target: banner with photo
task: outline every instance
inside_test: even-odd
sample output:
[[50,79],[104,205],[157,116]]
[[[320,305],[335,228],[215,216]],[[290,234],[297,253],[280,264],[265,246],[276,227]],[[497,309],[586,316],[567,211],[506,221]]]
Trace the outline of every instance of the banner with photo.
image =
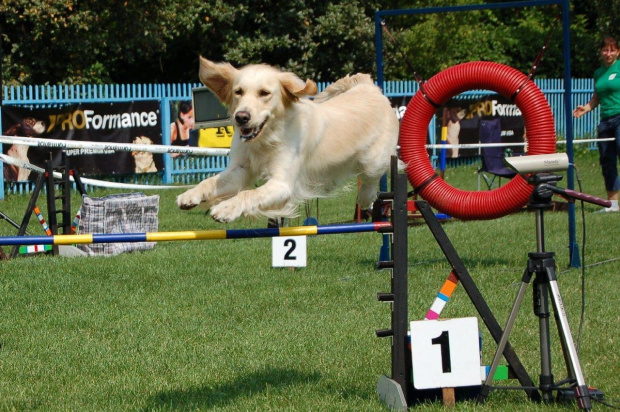
[[[170,138],[171,145],[186,146],[205,148],[230,148],[234,132],[233,126],[223,126],[207,128],[200,128],[200,125],[195,123],[196,119],[192,101],[188,100],[170,101],[170,114],[172,121],[170,128],[171,133]],[[173,158],[180,155],[173,154]]]
[[[103,142],[113,144],[121,143],[162,144],[162,127],[159,101],[137,101],[116,103],[89,103],[42,108],[6,106],[2,106],[2,135],[81,141]],[[104,175],[146,173],[152,173],[163,169],[163,155],[142,152],[115,152],[111,150],[95,149],[68,149],[69,166],[83,175]],[[45,160],[52,158],[55,166],[61,163],[61,149],[55,148],[3,144],[3,153],[43,168]],[[20,168],[20,177],[8,172],[5,164],[5,180],[33,180],[37,177],[31,173],[24,179],[25,171]]]
[[[518,107],[508,99],[498,94],[491,94],[478,98],[456,98],[449,101],[437,110],[435,117],[436,131],[435,130],[436,143],[440,143],[443,135],[447,144],[509,143],[523,143],[525,139],[525,126],[522,114]],[[408,104],[412,97],[399,97],[390,99],[399,120],[404,116]],[[446,158],[471,157],[479,155],[479,149],[457,149],[446,149]],[[524,152],[524,146],[509,146],[513,154],[520,154]],[[427,144],[433,143],[427,137]]]

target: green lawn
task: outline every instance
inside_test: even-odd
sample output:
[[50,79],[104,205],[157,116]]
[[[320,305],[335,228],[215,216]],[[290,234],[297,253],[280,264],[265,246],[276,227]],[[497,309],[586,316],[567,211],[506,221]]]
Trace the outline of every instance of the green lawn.
[[[376,301],[376,293],[390,291],[390,272],[374,269],[382,238],[376,233],[308,237],[308,267],[297,269],[271,268],[271,239],[158,243],[154,250],[108,258],[70,258],[39,255],[0,262],[0,410],[31,411],[271,410],[366,411],[385,410],[375,391],[379,375],[390,373],[390,340],[375,337],[374,330],[390,327],[389,305]],[[620,317],[615,287],[620,271],[620,249],[617,232],[620,226],[620,214],[596,214],[597,207],[586,205],[586,310],[579,356],[587,383],[602,390],[609,399],[620,398],[618,325]],[[490,221],[451,221],[443,226],[501,325],[505,324],[527,261],[527,253],[536,249],[535,214],[525,212]],[[409,228],[409,319],[422,319],[451,269],[424,224]],[[581,270],[568,268],[568,221],[566,212],[546,212],[546,250],[556,251],[560,286],[575,339],[581,311]],[[166,231],[267,226],[265,220],[248,220],[222,226],[199,210],[179,211],[173,203],[178,190],[161,191],[159,230]],[[510,341],[535,382],[539,375],[538,321],[532,312],[531,294],[528,290]],[[469,402],[457,404],[458,410],[574,410],[576,405],[542,405],[529,403],[523,391],[494,391],[482,407]],[[349,220],[353,216],[353,190],[320,201],[320,224]],[[580,153],[578,162],[587,194],[605,195],[595,153]],[[476,315],[475,309],[460,286],[444,310],[443,319]],[[470,191],[476,187],[475,165],[448,170],[446,177],[450,184]],[[0,204],[0,210],[19,222],[28,202],[27,196],[12,195]],[[552,321],[553,365],[557,380],[565,376],[565,367]],[[483,363],[489,364],[496,348],[483,325]],[[0,222],[0,236],[17,233],[7,222]],[[34,216],[28,231],[37,235],[44,234]],[[582,247],[582,221],[578,205],[577,236]],[[417,406],[421,410],[444,410],[440,403]],[[101,196],[109,192],[99,191],[92,195]]]

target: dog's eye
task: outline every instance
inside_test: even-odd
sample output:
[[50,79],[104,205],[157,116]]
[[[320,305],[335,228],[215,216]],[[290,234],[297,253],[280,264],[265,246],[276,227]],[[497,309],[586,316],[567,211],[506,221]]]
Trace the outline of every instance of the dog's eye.
[[241,88],[234,90],[234,94],[237,96],[242,96],[243,94],[243,89],[239,89]]
[[260,97],[266,97],[270,95],[271,94],[270,91],[266,90],[265,91],[264,89],[259,92]]

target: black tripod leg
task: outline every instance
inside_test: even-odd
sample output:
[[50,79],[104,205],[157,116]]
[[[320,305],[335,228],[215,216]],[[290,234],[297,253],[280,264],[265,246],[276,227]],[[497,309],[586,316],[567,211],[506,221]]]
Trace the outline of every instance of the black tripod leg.
[[551,349],[549,329],[549,318],[550,316],[548,283],[546,279],[541,279],[540,275],[535,277],[533,284],[533,305],[534,313],[539,319],[539,329],[541,365],[541,371],[539,379],[539,385],[544,402],[550,402],[554,399],[552,391],[554,383],[554,379],[551,366]]

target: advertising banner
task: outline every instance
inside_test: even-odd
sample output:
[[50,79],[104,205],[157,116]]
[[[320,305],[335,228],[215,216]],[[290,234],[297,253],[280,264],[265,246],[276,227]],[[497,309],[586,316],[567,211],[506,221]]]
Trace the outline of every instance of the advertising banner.
[[[2,134],[6,136],[15,136],[110,143],[111,146],[118,143],[162,144],[161,126],[161,116],[158,101],[137,101],[117,103],[89,103],[43,108],[2,106]],[[146,173],[152,173],[163,169],[163,155],[142,152],[117,152],[105,149],[83,149],[66,149],[69,160],[69,165],[83,175],[104,175]],[[45,160],[52,158],[55,166],[60,164],[61,149],[56,147],[36,147],[14,144],[3,144],[3,153],[43,168]],[[24,169],[9,167],[5,164],[5,180],[12,181],[32,180],[36,177]]]
[[[435,134],[437,141],[433,142],[427,138],[427,144],[439,143],[443,140],[448,144],[508,143],[523,143],[525,139],[525,132],[524,121],[520,109],[508,99],[498,94],[492,94],[477,98],[456,98],[451,100],[438,109],[435,118],[436,129]],[[450,148],[446,150],[446,158],[469,157],[476,156],[480,153],[478,148]],[[397,116],[401,119],[404,115],[411,97],[390,98]],[[519,154],[524,152],[524,146],[509,146],[513,154]]]

